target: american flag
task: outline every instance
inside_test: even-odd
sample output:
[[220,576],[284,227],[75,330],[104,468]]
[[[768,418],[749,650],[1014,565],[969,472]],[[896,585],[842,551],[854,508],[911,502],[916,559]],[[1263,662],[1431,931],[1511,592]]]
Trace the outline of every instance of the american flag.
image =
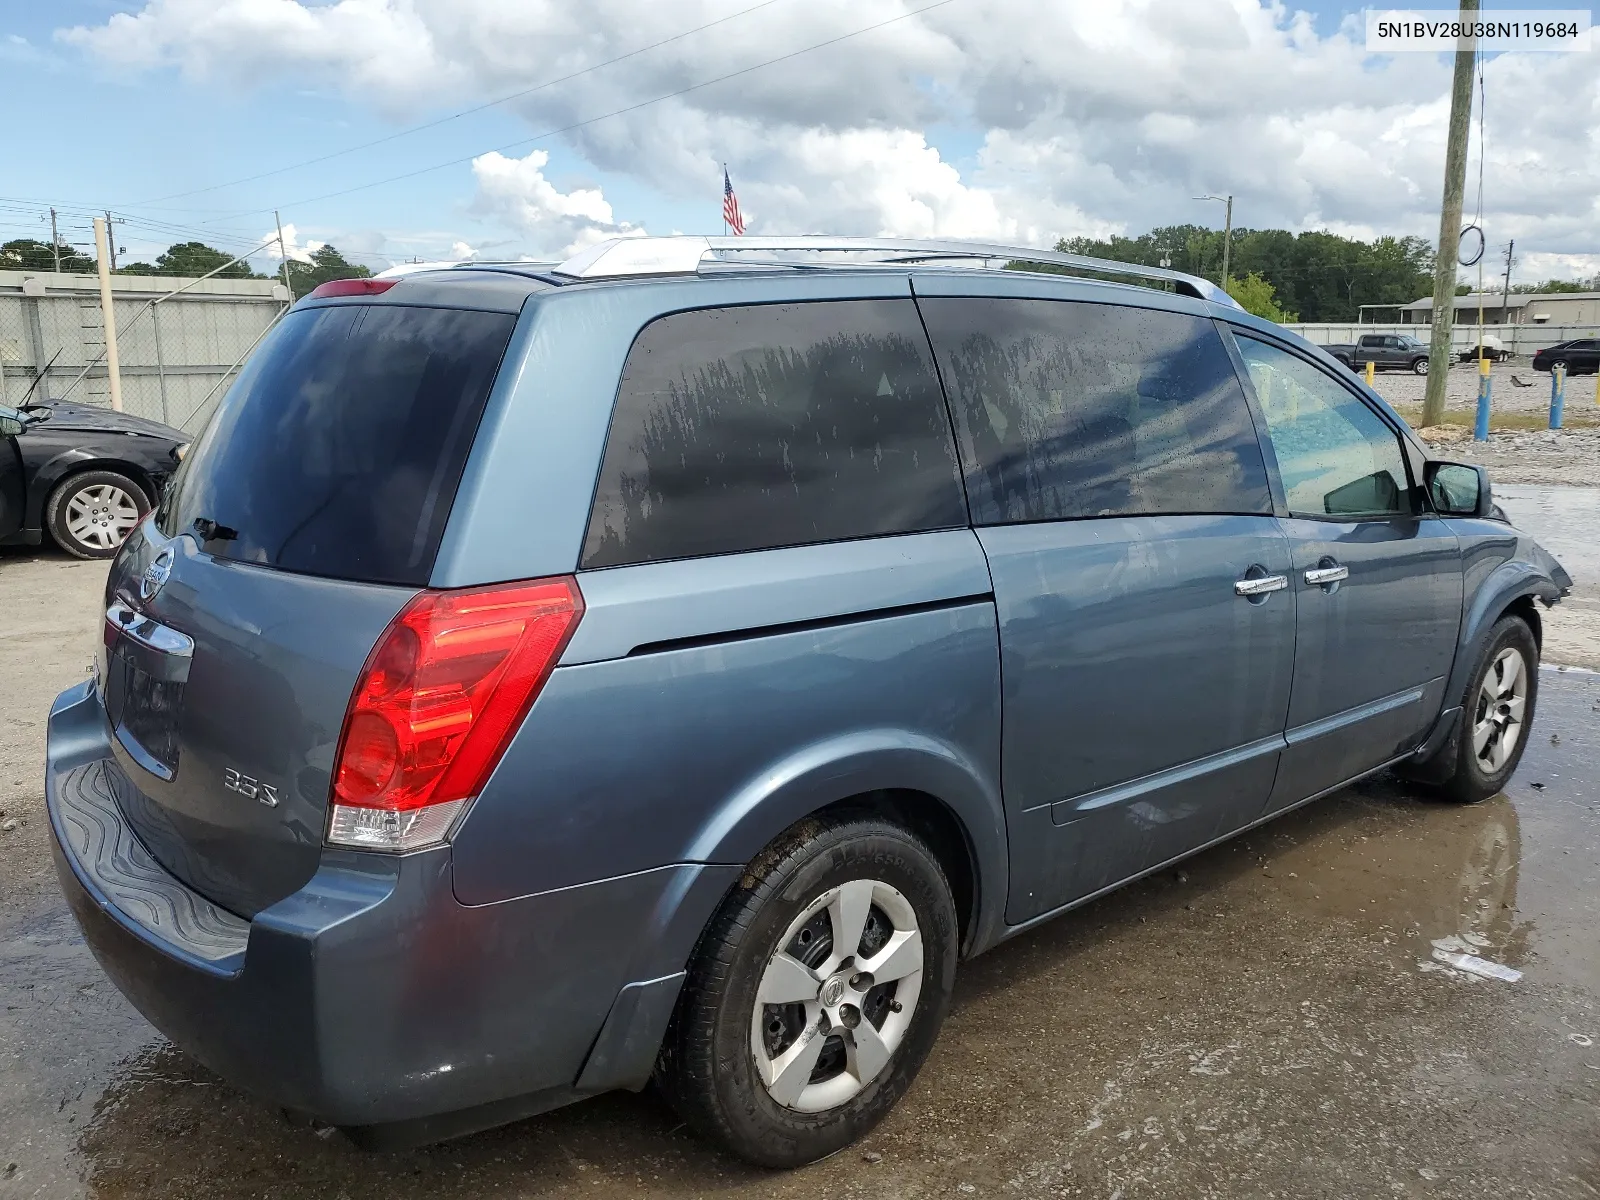
[[723,215],[726,223],[735,235],[743,235],[745,231],[744,222],[739,207],[726,167],[724,167],[724,198]]

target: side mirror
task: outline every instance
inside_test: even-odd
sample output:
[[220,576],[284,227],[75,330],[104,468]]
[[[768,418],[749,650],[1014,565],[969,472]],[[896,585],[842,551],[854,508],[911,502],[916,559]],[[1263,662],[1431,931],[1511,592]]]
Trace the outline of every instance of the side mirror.
[[0,405],[0,437],[10,437],[20,435],[28,423],[23,413],[17,410]]
[[1425,464],[1425,479],[1430,497],[1437,512],[1445,516],[1477,517],[1486,518],[1492,516],[1494,508],[1490,480],[1485,467],[1445,462],[1430,461]]

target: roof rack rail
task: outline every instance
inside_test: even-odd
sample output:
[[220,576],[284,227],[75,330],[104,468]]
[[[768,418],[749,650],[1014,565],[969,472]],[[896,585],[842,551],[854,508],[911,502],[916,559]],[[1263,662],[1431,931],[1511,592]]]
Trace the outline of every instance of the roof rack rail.
[[1172,270],[1020,246],[957,240],[918,240],[804,235],[791,237],[716,237],[690,236],[619,238],[597,243],[554,268],[555,274],[578,280],[613,279],[639,276],[695,274],[716,265],[779,266],[804,269],[870,266],[890,266],[959,261],[985,263],[997,260],[1065,267],[1098,274],[1167,282],[1184,295],[1236,308],[1240,306],[1223,289],[1205,279]]
[[413,273],[461,269],[512,269],[539,272],[546,272],[558,265],[550,260],[500,259],[468,259],[464,260],[444,260],[396,264],[376,274],[374,278],[399,278]]

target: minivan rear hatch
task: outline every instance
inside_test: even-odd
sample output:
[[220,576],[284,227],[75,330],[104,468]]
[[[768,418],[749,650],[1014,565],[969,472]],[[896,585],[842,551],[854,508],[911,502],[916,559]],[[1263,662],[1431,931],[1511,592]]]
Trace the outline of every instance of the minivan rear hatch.
[[517,318],[511,313],[389,303],[318,304],[292,311],[262,344],[186,457],[153,523],[138,531],[112,566],[100,688],[112,729],[117,768],[108,773],[122,811],[151,852],[170,872],[219,905],[248,917],[304,886],[319,862],[340,728],[365,660],[392,619],[429,579],[480,418]]

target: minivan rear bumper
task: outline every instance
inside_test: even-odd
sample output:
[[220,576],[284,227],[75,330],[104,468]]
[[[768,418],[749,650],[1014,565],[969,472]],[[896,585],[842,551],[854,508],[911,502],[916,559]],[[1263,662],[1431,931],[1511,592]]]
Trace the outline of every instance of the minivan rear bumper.
[[456,1136],[612,1088],[641,1086],[648,1078],[695,940],[739,868],[681,864],[489,905],[464,906],[455,899],[448,846],[402,857],[330,850],[305,888],[247,921],[216,907],[158,866],[122,819],[105,773],[120,770],[111,755],[103,707],[88,682],[59,695],[49,719],[46,786],[54,859],[63,891],[94,955],[119,989],[157,1029],[226,1080],[293,1112],[345,1127],[367,1127],[375,1142],[416,1142]]

